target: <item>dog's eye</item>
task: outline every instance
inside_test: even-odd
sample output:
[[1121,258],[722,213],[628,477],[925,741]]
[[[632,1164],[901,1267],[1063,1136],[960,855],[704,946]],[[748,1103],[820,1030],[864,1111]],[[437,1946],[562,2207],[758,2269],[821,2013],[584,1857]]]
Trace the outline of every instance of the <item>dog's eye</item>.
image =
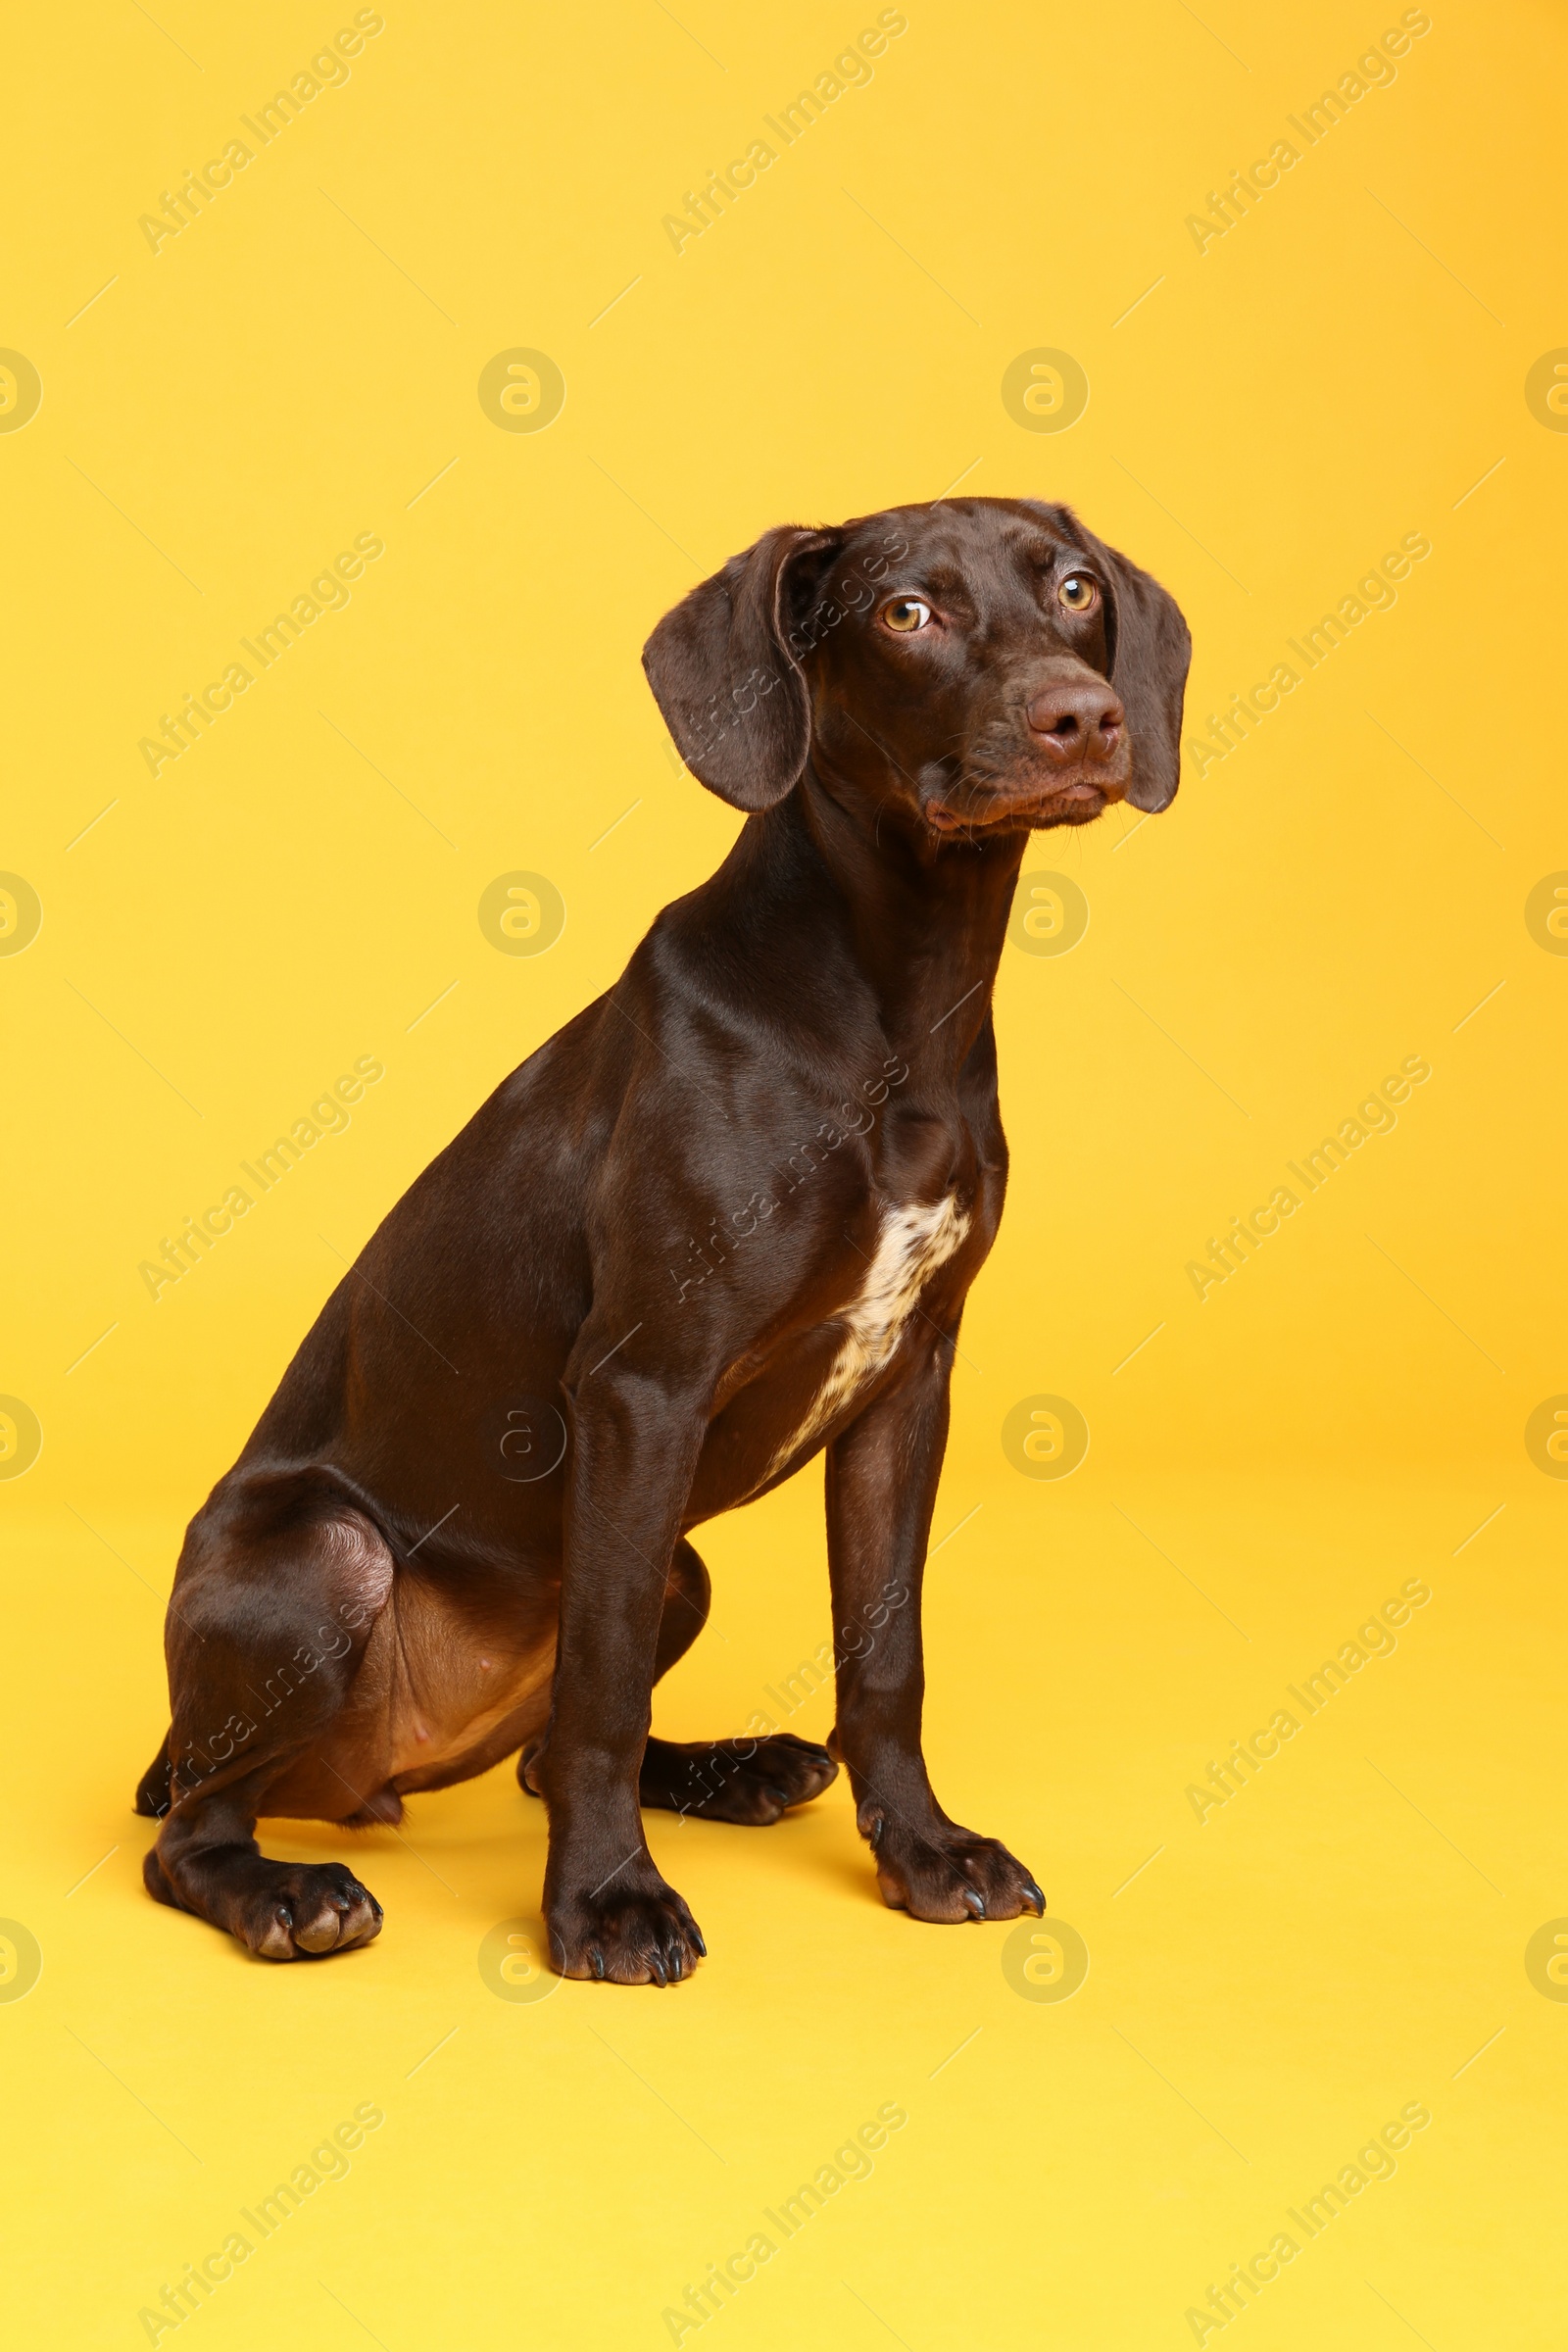
[[932,618],[931,607],[918,598],[903,597],[894,600],[884,609],[881,617],[889,628],[900,633],[908,633],[926,626]]
[[1072,574],[1063,580],[1058,589],[1058,600],[1063,607],[1076,613],[1084,613],[1093,609],[1098,597],[1098,590],[1095,582],[1086,575]]

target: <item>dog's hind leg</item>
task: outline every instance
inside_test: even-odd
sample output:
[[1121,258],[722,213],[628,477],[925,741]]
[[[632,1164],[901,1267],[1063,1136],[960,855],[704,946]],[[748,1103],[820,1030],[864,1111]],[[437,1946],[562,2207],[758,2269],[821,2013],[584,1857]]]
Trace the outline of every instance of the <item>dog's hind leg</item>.
[[[173,1721],[167,1744],[170,1806],[143,1870],[149,1892],[228,1932],[265,1958],[284,1960],[341,1950],[369,1941],[380,1931],[381,1907],[344,1864],[297,1865],[264,1857],[253,1835],[270,1791],[314,1755],[345,1704],[376,1616],[392,1592],[393,1555],[373,1523],[309,1474],[239,1487],[214,1500],[192,1526],[172,1604],[168,1645]],[[353,1787],[335,1771],[318,1803],[325,1818],[345,1819],[372,1792]],[[140,1792],[155,1794],[156,1764]]]
[[[776,1822],[787,1809],[815,1797],[837,1777],[838,1767],[825,1748],[787,1734],[685,1743],[648,1738],[638,1786],[641,1806],[741,1825],[762,1826]],[[688,1541],[681,1540],[673,1555],[656,1660],[656,1679],[662,1676],[685,1653],[707,1621],[711,1591],[706,1567]]]

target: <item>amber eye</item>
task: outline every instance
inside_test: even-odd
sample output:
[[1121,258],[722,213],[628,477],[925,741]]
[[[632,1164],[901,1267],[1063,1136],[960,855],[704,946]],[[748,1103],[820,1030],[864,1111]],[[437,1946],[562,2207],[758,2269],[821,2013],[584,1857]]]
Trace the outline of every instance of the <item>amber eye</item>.
[[883,610],[881,617],[886,626],[899,633],[910,633],[926,626],[932,618],[931,608],[919,598],[903,597],[894,600]]
[[1093,609],[1099,593],[1095,582],[1086,575],[1072,574],[1062,581],[1057,591],[1059,604],[1075,613],[1085,613]]

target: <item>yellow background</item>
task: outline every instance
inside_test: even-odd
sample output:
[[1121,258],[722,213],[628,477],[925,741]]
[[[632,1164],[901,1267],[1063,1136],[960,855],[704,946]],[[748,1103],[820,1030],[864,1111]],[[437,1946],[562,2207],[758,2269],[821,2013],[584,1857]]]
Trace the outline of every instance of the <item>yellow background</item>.
[[[42,1456],[1,1493],[10,1652],[0,1908],[39,1939],[42,1979],[0,2016],[10,2124],[3,2215],[12,2340],[112,2347],[147,2340],[136,2315],[364,2100],[386,2124],[185,2326],[208,2345],[656,2346],[680,2296],[888,2100],[909,2123],[701,2333],[735,2346],[1159,2348],[1195,2340],[1186,2313],[1411,2100],[1433,2123],[1236,2321],[1254,2349],[1559,2344],[1565,2009],[1526,1979],[1526,1940],[1568,1907],[1561,1772],[1562,1487],[1526,1455],[1526,1417],[1567,1385],[1561,1202],[1563,962],[1526,930],[1526,895],[1568,860],[1557,735],[1565,441],[1526,406],[1526,371],[1566,341],[1557,17],[1435,0],[1430,33],[1232,230],[1200,254],[1184,222],[1399,16],[1361,5],[974,9],[911,0],[906,32],[718,222],[677,256],[660,223],[876,14],[624,0],[599,13],[389,4],[383,32],[197,220],[154,255],[136,224],[351,16],[112,4],[14,27],[3,342],[38,368],[43,406],[0,450],[8,564],[1,861],[39,893],[43,929],[1,967],[8,1126],[0,1386],[40,1417]],[[342,1263],[502,1074],[612,979],[659,906],[713,867],[737,820],[678,771],[637,663],[653,620],[760,529],[939,496],[1059,496],[1171,586],[1194,629],[1189,737],[1411,530],[1434,552],[1259,730],[1135,834],[1127,812],[1030,852],[1088,895],[1089,933],[1063,957],[1004,954],[997,999],[1013,1198],[965,1328],[928,1608],[928,1752],[949,1810],[1016,1846],[1093,1956],[1071,2000],[1024,2000],[1003,1971],[1006,1928],[924,1929],[881,1908],[845,1787],[768,1833],[651,1820],[652,1848],[703,1920],[712,1958],[684,1989],[497,1999],[476,1966],[484,1936],[538,1903],[544,1820],[502,1770],[348,1847],[388,1911],[380,1942],[341,1963],[275,1969],[144,1898],[131,1790],[165,1725],[160,1620],[183,1523],[240,1445]],[[713,1625],[656,1699],[657,1727],[679,1738],[735,1729],[829,1633],[817,1473],[707,1535]],[[1242,1273],[1199,1302],[1183,1268],[1410,1054],[1434,1076]],[[386,1078],[192,1273],[153,1302],[136,1268],[363,1054]],[[363,531],[386,554],[180,760],[150,776],[136,744]],[[1434,1598],[1232,1803],[1199,1823],[1184,1791],[1411,1577]],[[1059,436],[1022,430],[999,397],[1008,363],[1041,345],[1070,351],[1091,379],[1088,413]],[[550,876],[569,916],[548,956],[498,955],[475,919],[486,884],[516,867]],[[1093,1434],[1074,1477],[1025,1480],[1002,1453],[1002,1420],[1033,1393],[1073,1399]],[[548,352],[568,388],[548,431],[501,432],[475,397],[481,368],[515,345]],[[336,1856],[343,1835],[288,1829],[271,1851]],[[822,1737],[825,1695],[789,1719]]]

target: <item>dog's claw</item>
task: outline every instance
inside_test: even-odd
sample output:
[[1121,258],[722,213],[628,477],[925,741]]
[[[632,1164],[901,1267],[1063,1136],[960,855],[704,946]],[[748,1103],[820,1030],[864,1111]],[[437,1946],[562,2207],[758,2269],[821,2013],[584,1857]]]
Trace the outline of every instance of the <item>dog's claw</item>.
[[694,1923],[689,1932],[700,1955],[705,1958],[709,1955],[706,1943],[699,1930]]
[[705,1743],[674,1743],[649,1740],[639,1780],[640,1805],[670,1810],[682,1817],[751,1826],[770,1826],[790,1810],[814,1800],[837,1776],[837,1767],[824,1748],[785,1733],[752,1740],[735,1740]]
[[900,1815],[886,1819],[885,1834],[877,1841],[876,1872],[884,1902],[918,1919],[947,1924],[974,1921],[1003,1922],[1028,1912],[1044,1917],[1045,1897],[1030,1873],[995,1839],[982,1838],[939,1816],[923,1833]]
[[604,1899],[565,1897],[550,1930],[556,1970],[564,1976],[618,1984],[664,1987],[695,1976],[700,1954],[707,1956],[687,1908],[678,1893],[653,1877],[650,1867],[645,1886]]

